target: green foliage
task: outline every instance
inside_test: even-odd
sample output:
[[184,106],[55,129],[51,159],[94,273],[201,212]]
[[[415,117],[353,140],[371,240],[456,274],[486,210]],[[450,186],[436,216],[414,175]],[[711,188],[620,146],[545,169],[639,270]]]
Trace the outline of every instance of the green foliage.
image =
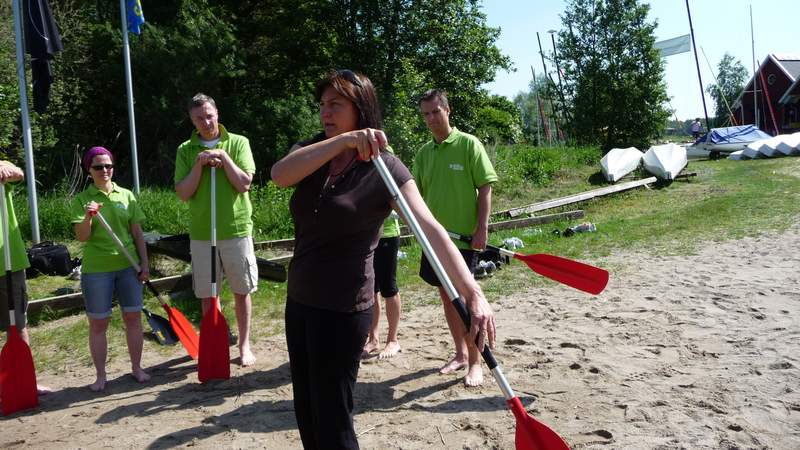
[[710,84],[706,87],[706,90],[715,102],[715,108],[716,124],[721,125],[727,123],[731,123],[731,116],[729,109],[743,89],[747,81],[748,73],[744,65],[730,54],[726,53],[720,61],[717,68],[716,83]]
[[570,0],[562,17],[563,29],[559,32],[560,46],[560,60],[566,75],[564,86],[565,94],[571,107],[572,133],[580,144],[599,144],[603,149],[632,146],[647,148],[654,139],[662,133],[669,113],[664,106],[667,99],[666,88],[663,76],[663,65],[659,53],[654,48],[656,23],[647,22],[649,6],[637,0]]
[[496,95],[490,97],[488,104],[480,108],[477,113],[477,121],[480,125],[474,134],[483,142],[499,142],[507,144],[513,144],[519,142],[522,137],[522,129],[520,119],[520,111],[515,104],[504,97]]
[[532,186],[544,186],[549,184],[561,173],[567,170],[582,166],[598,164],[600,153],[596,147],[581,147],[577,148],[563,147],[535,147],[522,145],[502,146],[497,148],[494,164],[500,179],[494,189],[501,195],[507,194],[517,189]]
[[294,233],[293,220],[289,212],[289,201],[294,190],[281,188],[270,182],[262,187],[254,187],[250,193],[253,206],[254,236],[258,239],[280,239],[293,237]]

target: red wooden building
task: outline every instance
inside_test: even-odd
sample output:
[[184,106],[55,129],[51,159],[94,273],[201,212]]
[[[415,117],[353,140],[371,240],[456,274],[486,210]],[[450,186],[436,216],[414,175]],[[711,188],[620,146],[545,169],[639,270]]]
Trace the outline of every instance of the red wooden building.
[[[751,78],[740,95],[732,106],[735,118],[742,124],[758,124],[759,128],[773,135],[792,133],[800,130],[800,55],[774,54],[769,54],[761,64],[756,72],[755,76]],[[754,105],[754,83],[755,85],[755,99],[757,103],[757,109]],[[758,115],[758,120],[756,120],[756,110]]]

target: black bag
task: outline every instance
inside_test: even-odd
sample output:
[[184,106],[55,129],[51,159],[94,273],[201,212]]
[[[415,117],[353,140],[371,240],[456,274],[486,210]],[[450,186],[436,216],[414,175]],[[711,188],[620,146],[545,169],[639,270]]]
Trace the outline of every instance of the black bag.
[[75,265],[70,256],[68,249],[63,244],[55,244],[50,241],[45,241],[36,244],[31,248],[27,250],[27,254],[31,267],[25,271],[28,277],[34,277],[40,274],[65,276],[70,274]]

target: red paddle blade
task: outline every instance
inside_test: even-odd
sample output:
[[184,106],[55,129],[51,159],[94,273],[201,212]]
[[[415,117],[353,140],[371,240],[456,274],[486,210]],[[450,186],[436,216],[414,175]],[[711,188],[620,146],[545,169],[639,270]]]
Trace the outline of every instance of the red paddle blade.
[[171,308],[169,305],[164,304],[163,306],[168,315],[170,324],[173,330],[178,337],[181,343],[189,355],[193,359],[197,359],[199,351],[199,339],[195,330],[191,324],[179,310]]
[[527,413],[518,397],[514,397],[506,401],[509,407],[515,416],[516,420],[515,449],[520,450],[569,450],[568,446],[562,438],[554,431],[544,424],[536,420]]
[[224,317],[219,309],[219,297],[213,297],[211,306],[202,319],[201,324],[199,352],[198,357],[198,378],[201,383],[214,379],[220,379],[225,380],[230,378],[230,364],[228,327]]
[[0,400],[2,404],[2,415],[8,415],[18,411],[38,407],[38,397],[35,370],[30,348],[19,336],[16,326],[10,326],[8,330],[8,339],[0,353]]
[[544,276],[577,289],[596,295],[603,291],[608,282],[609,273],[605,270],[569,259],[547,254],[523,255],[515,252],[514,258],[523,261],[534,271]]

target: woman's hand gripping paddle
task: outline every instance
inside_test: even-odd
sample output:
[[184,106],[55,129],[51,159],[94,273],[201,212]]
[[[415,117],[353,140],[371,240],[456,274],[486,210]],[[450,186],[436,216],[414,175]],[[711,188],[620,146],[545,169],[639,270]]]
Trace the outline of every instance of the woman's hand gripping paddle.
[[[526,263],[531,270],[546,277],[582,291],[596,295],[603,291],[608,282],[609,274],[606,270],[562,257],[546,254],[539,254],[525,255],[487,244],[487,248],[493,249],[503,255],[512,257]],[[447,232],[452,238],[469,243],[473,238],[452,232]]]
[[[521,402],[510,387],[487,344],[481,353],[506,398],[506,402],[516,418],[516,429],[515,442],[517,450],[569,450],[568,446],[557,433],[544,424],[527,414]],[[380,156],[375,156],[372,160],[384,182],[422,248],[452,302],[468,329],[470,325],[470,317],[454,286],[445,271],[409,206]]]
[[[191,324],[180,311],[171,307],[162,297],[149,280],[144,283],[151,292],[158,300],[168,315],[169,320],[168,324],[189,355],[193,359],[197,359],[198,355],[199,341],[196,331]],[[95,214],[95,218],[99,221],[101,225],[111,237],[120,251],[124,254],[134,269],[140,274],[141,268],[112,229],[99,210]],[[159,316],[150,314],[149,311],[145,311],[148,322],[153,329],[155,333],[161,332],[163,336],[167,337],[169,332],[164,329],[163,318]]]
[[3,415],[8,415],[18,411],[38,407],[38,396],[35,369],[31,351],[28,345],[19,335],[15,321],[15,316],[12,279],[9,224],[5,190],[5,183],[0,183],[0,213],[2,217],[2,242],[5,267],[6,294],[8,303],[10,325],[7,332],[8,338],[0,353],[0,398]]
[[205,313],[201,322],[199,358],[198,363],[198,378],[201,383],[214,379],[230,379],[230,362],[228,325],[221,311],[217,290],[216,273],[216,171],[214,166],[210,167],[211,187],[211,305]]

